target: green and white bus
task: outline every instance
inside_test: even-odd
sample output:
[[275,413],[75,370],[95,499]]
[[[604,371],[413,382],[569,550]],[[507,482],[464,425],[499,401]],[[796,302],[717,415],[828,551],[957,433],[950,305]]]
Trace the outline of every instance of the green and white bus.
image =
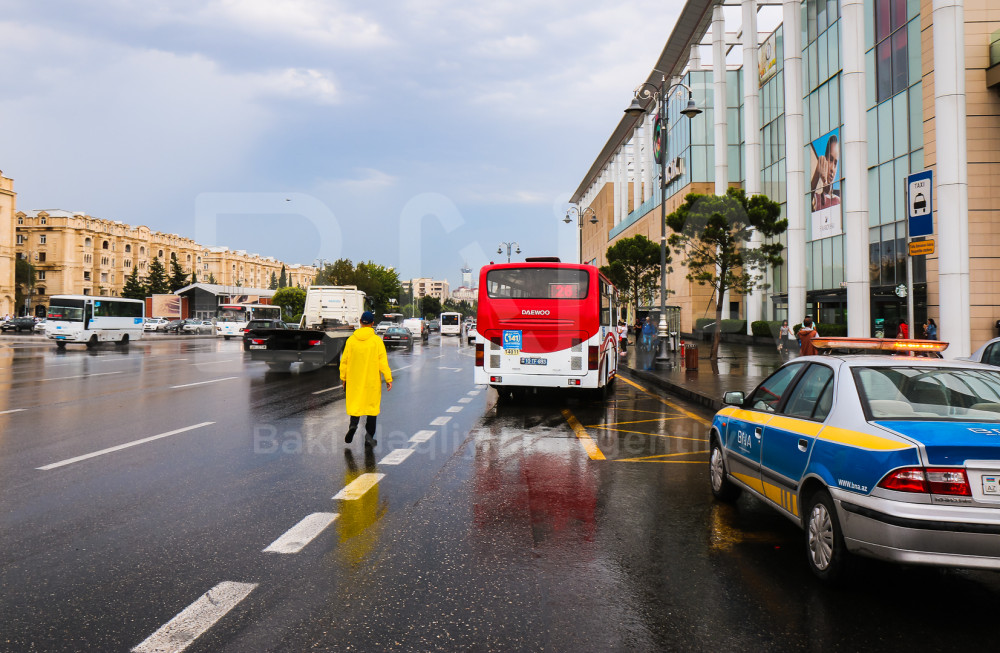
[[59,295],[51,297],[46,317],[45,332],[46,337],[55,341],[58,348],[65,348],[67,343],[82,343],[91,348],[102,342],[113,342],[126,346],[130,340],[142,338],[146,303],[140,300],[111,297],[84,295]]

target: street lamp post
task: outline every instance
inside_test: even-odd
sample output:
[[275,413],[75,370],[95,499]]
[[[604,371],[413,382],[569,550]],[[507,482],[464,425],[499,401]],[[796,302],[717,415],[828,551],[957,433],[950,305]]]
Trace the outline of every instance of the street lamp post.
[[518,242],[510,241],[512,242],[501,242],[498,247],[497,254],[503,254],[503,248],[506,247],[507,261],[509,263],[511,262],[511,258],[512,248],[516,248],[516,251],[513,253],[520,254],[521,252]]
[[668,362],[668,336],[666,316],[666,253],[667,249],[666,228],[666,168],[668,127],[667,122],[667,99],[675,87],[684,88],[688,93],[688,103],[680,113],[690,119],[703,112],[695,105],[690,87],[680,82],[676,82],[668,87],[665,74],[658,70],[661,74],[661,82],[659,87],[645,81],[635,90],[633,101],[625,111],[626,115],[637,116],[646,113],[641,101],[651,99],[659,104],[657,120],[659,129],[654,155],[660,167],[660,176],[661,236],[660,243],[661,253],[660,313],[658,333],[660,343],[656,363],[663,364]]
[[591,207],[586,207],[581,211],[579,206],[574,205],[569,208],[563,221],[567,224],[572,222],[571,214],[575,214],[577,218],[579,230],[579,263],[583,265],[582,243],[583,239],[582,232],[583,223],[588,212],[591,216],[590,223],[595,225],[599,222],[595,210]]

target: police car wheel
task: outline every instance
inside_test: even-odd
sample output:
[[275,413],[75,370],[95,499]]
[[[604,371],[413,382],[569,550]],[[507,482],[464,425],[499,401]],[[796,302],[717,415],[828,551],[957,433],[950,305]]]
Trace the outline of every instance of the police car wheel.
[[843,580],[848,574],[850,562],[850,555],[845,546],[841,529],[832,498],[826,491],[819,491],[810,497],[806,514],[805,535],[807,560],[813,573],[824,581],[835,582]]
[[740,488],[736,486],[728,480],[726,473],[725,464],[720,445],[717,439],[713,439],[711,447],[710,466],[710,477],[712,493],[716,499],[729,502],[736,500],[740,494]]

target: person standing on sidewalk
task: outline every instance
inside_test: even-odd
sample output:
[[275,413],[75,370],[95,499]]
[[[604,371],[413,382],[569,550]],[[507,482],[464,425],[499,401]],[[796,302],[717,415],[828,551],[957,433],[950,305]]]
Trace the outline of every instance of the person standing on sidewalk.
[[361,315],[361,327],[347,340],[340,362],[340,376],[343,383],[346,397],[345,406],[350,419],[349,429],[345,437],[345,442],[350,444],[358,427],[361,416],[366,416],[366,427],[365,447],[376,447],[375,433],[378,416],[380,412],[381,388],[381,376],[385,377],[387,392],[392,390],[392,376],[387,360],[385,345],[372,327],[374,320],[374,313],[367,311]]
[[936,324],[932,318],[928,318],[926,325],[924,326],[925,338],[931,340],[937,340],[937,329]]
[[897,331],[897,339],[909,339],[909,331],[908,326],[905,320],[900,320]]
[[794,337],[786,319],[783,321],[779,330],[779,335],[777,345],[777,350],[782,357],[786,356],[788,352],[787,347],[789,340]]
[[811,341],[818,336],[818,332],[814,329],[812,319],[807,317],[804,321],[797,335],[800,345],[800,355],[804,356],[817,355],[817,350]]

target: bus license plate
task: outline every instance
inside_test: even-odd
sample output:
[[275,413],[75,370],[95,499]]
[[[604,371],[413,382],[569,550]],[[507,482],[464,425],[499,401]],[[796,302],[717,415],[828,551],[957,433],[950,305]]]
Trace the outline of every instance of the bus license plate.
[[65,340],[66,338],[66,336],[62,335],[59,335],[55,336],[55,339],[60,340]]
[[254,345],[252,343],[249,347],[250,350],[264,350],[268,347],[265,345]]
[[520,364],[525,365],[538,365],[543,366],[547,365],[547,359],[543,358],[529,357],[521,357],[520,360]]

